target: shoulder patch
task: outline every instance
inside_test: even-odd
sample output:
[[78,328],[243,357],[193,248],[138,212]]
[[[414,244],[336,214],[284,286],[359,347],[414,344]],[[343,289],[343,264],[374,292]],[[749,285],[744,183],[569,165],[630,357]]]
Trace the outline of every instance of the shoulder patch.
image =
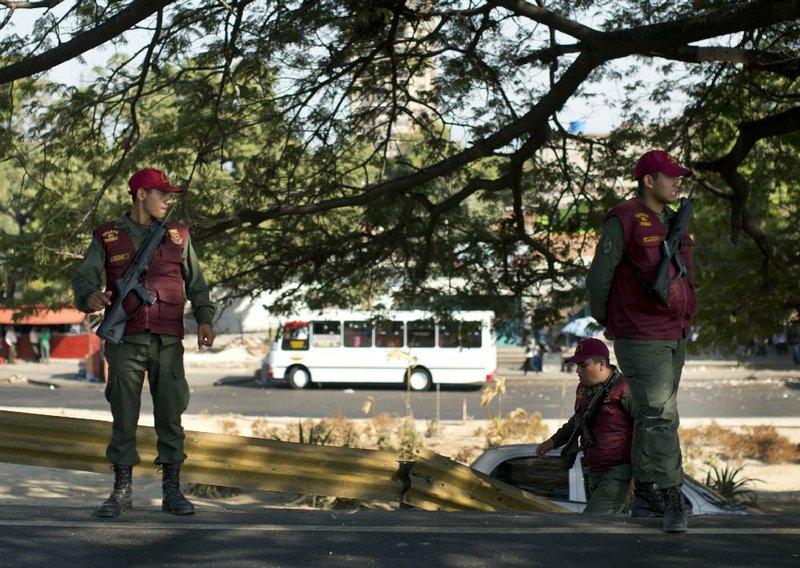
[[119,238],[119,229],[110,229],[103,231],[100,235],[104,243],[107,243],[117,241]]
[[172,242],[178,245],[183,245],[183,239],[180,232],[177,228],[169,228],[168,233],[169,237]]
[[652,221],[648,213],[639,212],[634,215],[640,226],[644,227],[648,227],[652,226]]

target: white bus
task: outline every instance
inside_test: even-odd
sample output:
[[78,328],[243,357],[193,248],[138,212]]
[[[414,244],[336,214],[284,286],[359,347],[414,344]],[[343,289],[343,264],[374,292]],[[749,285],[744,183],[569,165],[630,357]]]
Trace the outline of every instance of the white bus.
[[433,384],[479,384],[494,379],[497,361],[493,315],[492,311],[471,311],[455,312],[446,319],[438,320],[431,313],[420,311],[394,311],[377,314],[364,311],[338,311],[291,318],[281,326],[269,355],[265,358],[260,377],[262,384],[284,379],[292,388],[301,389],[312,383],[408,383],[409,388],[416,391],[429,390]]

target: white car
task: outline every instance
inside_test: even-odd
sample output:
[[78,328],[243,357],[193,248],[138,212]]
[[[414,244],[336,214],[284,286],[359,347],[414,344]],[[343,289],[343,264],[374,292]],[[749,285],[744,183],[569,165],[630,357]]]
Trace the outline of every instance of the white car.
[[[492,448],[486,451],[473,462],[471,468],[546,499],[572,511],[582,512],[586,506],[588,491],[588,477],[584,473],[582,453],[578,457],[573,466],[568,471],[562,464],[558,450],[552,450],[544,457],[537,456],[535,452],[537,444],[513,444]],[[688,477],[684,480],[683,492],[692,514],[747,514],[751,512],[746,506],[730,504],[720,495]]]

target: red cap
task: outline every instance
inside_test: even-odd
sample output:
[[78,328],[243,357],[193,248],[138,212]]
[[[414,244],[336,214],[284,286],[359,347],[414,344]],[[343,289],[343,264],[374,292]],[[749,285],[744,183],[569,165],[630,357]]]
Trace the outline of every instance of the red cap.
[[609,358],[609,350],[603,341],[595,338],[587,338],[580,341],[577,346],[573,356],[565,360],[565,362],[572,363],[581,363],[593,357]]
[[646,175],[661,172],[668,176],[675,177],[690,176],[693,174],[692,170],[681,166],[675,158],[667,152],[662,150],[650,150],[640,157],[635,167],[635,178],[638,179]]
[[183,193],[184,189],[172,186],[167,176],[162,171],[154,169],[141,169],[133,174],[129,181],[129,193],[133,195],[139,189],[157,189],[166,192]]

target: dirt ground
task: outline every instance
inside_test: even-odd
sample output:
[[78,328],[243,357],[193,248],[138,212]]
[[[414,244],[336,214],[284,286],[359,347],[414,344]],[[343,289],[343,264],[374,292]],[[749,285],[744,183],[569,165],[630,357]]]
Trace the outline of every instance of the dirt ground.
[[[110,475],[42,467],[0,463],[0,503],[86,507],[88,512],[108,496],[112,479]],[[754,460],[745,460],[742,477],[760,480],[752,485],[759,509],[767,513],[800,512],[800,463],[768,465]],[[485,433],[491,424],[486,420],[450,421],[441,423],[434,430],[429,422],[416,420],[415,427],[419,438],[426,448],[467,463],[478,456],[487,445]],[[262,492],[255,492],[232,495],[213,492],[191,497],[200,508],[239,508],[306,507],[309,503],[296,495]],[[240,416],[185,415],[184,425],[187,430],[218,432],[253,436],[253,419]],[[136,479],[134,469],[135,506],[159,508],[161,498],[159,481]],[[66,411],[62,409],[36,409],[38,413],[104,420],[110,420],[110,413],[103,411]],[[270,418],[268,425],[289,430],[296,427],[298,418]],[[794,444],[800,444],[800,427],[777,427],[778,433],[788,438]],[[700,472],[709,470],[703,463],[686,463],[687,469],[700,478]],[[554,421],[541,421],[548,431],[541,436],[550,435],[559,425]],[[684,426],[702,425],[708,421],[687,421]],[[152,425],[143,415],[141,424]],[[733,428],[732,423],[720,425]],[[352,422],[365,423],[367,419]]]

